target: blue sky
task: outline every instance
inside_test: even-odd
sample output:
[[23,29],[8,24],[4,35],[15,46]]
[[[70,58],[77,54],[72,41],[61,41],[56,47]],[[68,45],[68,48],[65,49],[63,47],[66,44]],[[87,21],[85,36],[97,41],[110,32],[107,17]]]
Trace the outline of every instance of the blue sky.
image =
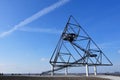
[[[28,0],[30,1],[22,0],[0,0],[0,53],[0,72],[9,73],[35,73],[45,71],[50,69],[50,66],[48,62],[57,43],[60,36],[61,31],[63,30],[69,16],[73,15],[84,29],[88,32],[95,42],[101,47],[103,51],[110,59],[113,62],[114,66],[110,67],[108,67],[100,68],[101,71],[109,72],[109,69],[111,69],[111,72],[118,71],[120,70],[120,57],[120,34],[120,26],[120,1],[118,0]],[[76,69],[72,71],[77,71]]]

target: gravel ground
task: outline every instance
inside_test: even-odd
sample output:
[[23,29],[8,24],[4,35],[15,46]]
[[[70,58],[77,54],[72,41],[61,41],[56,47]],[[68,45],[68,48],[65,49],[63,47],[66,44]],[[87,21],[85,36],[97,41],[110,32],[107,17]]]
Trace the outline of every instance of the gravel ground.
[[101,78],[106,78],[112,80],[120,80],[120,77],[116,76],[106,75],[97,75],[99,76],[95,76]]
[[109,79],[102,78],[94,77],[81,77],[83,76],[79,77],[37,77],[23,76],[0,76],[0,80],[111,80]]

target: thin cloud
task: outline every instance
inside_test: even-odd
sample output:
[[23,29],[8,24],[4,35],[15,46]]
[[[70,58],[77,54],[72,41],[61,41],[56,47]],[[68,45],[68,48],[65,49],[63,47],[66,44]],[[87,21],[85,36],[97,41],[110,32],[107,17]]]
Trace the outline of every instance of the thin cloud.
[[47,58],[41,58],[40,61],[43,62],[48,62],[50,60]]
[[34,32],[43,33],[56,34],[61,34],[62,32],[62,30],[55,29],[47,28],[32,28],[28,27],[25,27],[18,29],[19,31],[30,32]]
[[111,41],[113,42],[108,42],[102,43],[97,46],[99,46],[104,49],[115,49],[119,48],[119,47],[118,43],[119,45],[120,43],[119,41]]
[[120,50],[118,50],[119,55],[120,54]]
[[35,14],[22,21],[18,24],[16,25],[11,29],[0,34],[0,37],[4,37],[10,34],[15,31],[19,28],[24,26],[28,24],[41,17],[44,15],[45,15],[50,12],[58,8],[66,3],[70,1],[71,0],[61,0],[53,4],[52,5],[45,8],[41,10]]

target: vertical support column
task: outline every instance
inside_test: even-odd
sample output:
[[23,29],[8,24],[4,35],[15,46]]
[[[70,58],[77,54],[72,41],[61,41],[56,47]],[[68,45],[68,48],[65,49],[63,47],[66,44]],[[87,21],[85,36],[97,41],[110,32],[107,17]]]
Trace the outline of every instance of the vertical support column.
[[52,64],[51,69],[51,76],[54,76],[54,66]]
[[68,75],[68,68],[66,66],[65,71],[65,75]]
[[86,66],[86,76],[89,76],[89,68],[87,63]]
[[94,74],[96,77],[97,73],[97,68],[95,64],[94,69]]

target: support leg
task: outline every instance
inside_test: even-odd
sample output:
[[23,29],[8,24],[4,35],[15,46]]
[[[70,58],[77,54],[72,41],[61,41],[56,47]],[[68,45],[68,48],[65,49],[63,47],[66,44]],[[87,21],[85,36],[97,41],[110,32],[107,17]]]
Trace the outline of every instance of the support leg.
[[68,75],[68,68],[66,66],[65,71],[65,75]]
[[96,77],[97,73],[97,68],[98,67],[94,66],[94,74]]
[[87,64],[86,65],[86,76],[90,75],[89,74],[89,68]]
[[54,66],[52,64],[51,71],[51,76],[54,76]]

